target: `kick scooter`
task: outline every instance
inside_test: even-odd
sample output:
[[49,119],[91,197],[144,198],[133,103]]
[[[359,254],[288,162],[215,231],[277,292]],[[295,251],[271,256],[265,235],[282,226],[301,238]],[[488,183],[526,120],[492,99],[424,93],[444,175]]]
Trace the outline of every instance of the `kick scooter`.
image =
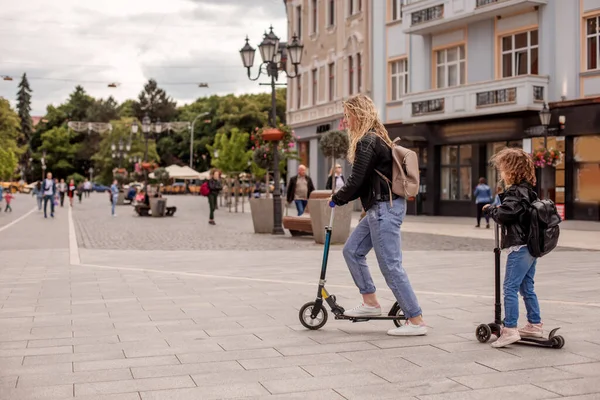
[[335,211],[335,203],[330,202],[331,214],[329,224],[325,229],[325,240],[321,271],[316,300],[305,304],[301,308],[299,312],[299,318],[302,325],[306,328],[312,330],[317,330],[323,327],[326,323],[328,319],[328,313],[324,306],[324,300],[330,308],[336,319],[347,320],[354,322],[365,322],[371,320],[392,320],[397,327],[402,325],[401,321],[406,319],[402,311],[395,301],[387,316],[369,317],[349,317],[344,315],[345,309],[337,303],[335,295],[329,294],[325,287],[327,267],[333,223]]
[[[499,225],[495,223],[495,246],[494,250],[495,260],[495,305],[494,322],[489,324],[482,324],[477,327],[476,332],[476,337],[480,343],[485,343],[493,336],[500,337],[501,329],[503,325],[501,307],[500,281],[501,277],[501,252],[499,240]],[[561,349],[564,345],[565,341],[563,337],[555,334],[560,328],[555,328],[549,332],[548,338],[543,338],[522,337],[522,339],[514,344],[524,344],[557,349]]]

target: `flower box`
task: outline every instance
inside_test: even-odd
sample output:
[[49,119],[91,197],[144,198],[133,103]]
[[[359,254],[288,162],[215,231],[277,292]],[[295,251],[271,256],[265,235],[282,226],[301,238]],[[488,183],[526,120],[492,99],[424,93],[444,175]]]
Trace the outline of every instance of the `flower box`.
[[267,128],[269,129],[264,129],[262,133],[262,140],[267,141],[279,141],[283,139],[283,137],[284,133],[280,130],[276,128]]

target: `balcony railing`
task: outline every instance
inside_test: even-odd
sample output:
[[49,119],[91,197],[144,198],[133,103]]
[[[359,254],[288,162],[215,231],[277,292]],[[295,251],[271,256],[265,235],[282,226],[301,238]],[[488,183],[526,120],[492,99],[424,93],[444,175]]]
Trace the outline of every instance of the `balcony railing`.
[[517,90],[515,86],[511,88],[501,89],[481,92],[476,93],[476,107],[483,107],[504,104],[514,103],[516,100]]
[[533,91],[534,101],[538,101],[543,102],[544,100],[544,87],[542,86],[533,86]]
[[441,4],[436,6],[417,11],[411,13],[411,25],[416,25],[443,18],[444,14],[444,6],[445,5]]
[[444,97],[439,99],[425,100],[426,101],[414,102],[412,104],[412,116],[420,116],[433,113],[443,112],[445,105],[445,101]]
[[492,4],[499,2],[499,0],[476,0],[476,7],[480,7]]

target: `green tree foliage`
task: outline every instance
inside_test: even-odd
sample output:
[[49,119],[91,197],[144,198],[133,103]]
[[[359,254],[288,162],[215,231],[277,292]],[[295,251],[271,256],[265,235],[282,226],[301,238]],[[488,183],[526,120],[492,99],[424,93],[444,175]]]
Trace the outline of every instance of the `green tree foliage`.
[[132,105],[135,117],[136,117],[141,121],[143,117],[147,114],[153,122],[159,119],[163,122],[167,122],[172,121],[177,114],[176,102],[172,100],[163,89],[159,88],[157,83],[154,79],[150,79],[147,84],[144,85],[144,90],[139,94],[138,99]]
[[51,171],[56,178],[65,178],[73,172],[73,165],[79,145],[71,143],[71,139],[69,131],[64,127],[56,127],[42,134],[42,143],[40,150],[46,152],[46,164],[50,173]]
[[[29,142],[33,133],[33,125],[30,113],[31,109],[31,95],[32,91],[29,85],[26,74],[24,73],[18,87],[19,89],[17,93],[17,106],[16,106],[20,120],[20,129],[21,135],[19,136],[18,143],[19,147],[23,149],[29,145]],[[27,157],[27,152],[24,152],[24,156]],[[23,161],[22,159],[22,165],[27,165]]]
[[19,136],[20,124],[18,114],[12,110],[8,101],[4,99],[0,98],[0,179],[11,180],[16,170],[18,160],[21,154],[17,144],[17,140]]
[[88,109],[86,113],[86,121],[93,122],[102,122],[107,123],[112,120],[116,120],[119,119],[119,106],[112,96],[105,100],[103,99],[96,100],[96,98]]
[[216,150],[219,156],[212,158],[212,165],[226,173],[239,172],[246,171],[249,167],[249,162],[252,158],[253,152],[247,149],[247,145],[249,138],[249,133],[241,132],[238,128],[233,128],[230,133],[221,132],[217,134],[213,145],[206,146],[213,154]]

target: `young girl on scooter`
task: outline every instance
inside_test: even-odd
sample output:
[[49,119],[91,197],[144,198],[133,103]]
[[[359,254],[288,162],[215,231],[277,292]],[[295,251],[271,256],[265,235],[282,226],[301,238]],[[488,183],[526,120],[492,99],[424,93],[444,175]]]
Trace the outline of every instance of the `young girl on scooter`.
[[344,111],[349,127],[350,146],[348,152],[348,160],[353,164],[351,174],[342,188],[332,196],[331,200],[338,206],[344,205],[360,197],[366,215],[351,234],[344,247],[343,254],[351,274],[363,298],[363,303],[353,309],[343,312],[346,317],[376,317],[381,315],[381,308],[375,293],[376,289],[366,261],[366,255],[374,248],[381,271],[388,285],[407,319],[406,325],[387,331],[388,335],[397,336],[412,336],[425,335],[427,330],[418,301],[402,264],[400,228],[406,213],[406,199],[390,193],[387,183],[377,175],[376,170],[392,180],[392,142],[384,126],[380,121],[373,101],[365,95],[360,94],[344,102]]
[[[508,254],[503,288],[505,313],[504,326],[501,331],[501,336],[490,345],[498,349],[519,341],[523,337],[542,337],[543,333],[538,300],[534,290],[534,281],[537,259],[531,256],[527,247],[527,234],[529,227],[526,218],[526,205],[536,198],[536,194],[533,190],[536,181],[534,164],[529,154],[520,149],[508,148],[499,152],[491,160],[500,173],[502,181],[506,187],[505,191],[499,195],[501,201],[500,205],[488,205],[483,209],[497,223],[501,226],[501,249],[508,249]],[[517,328],[519,313],[518,292],[520,292],[525,302],[528,323],[521,329]]]

